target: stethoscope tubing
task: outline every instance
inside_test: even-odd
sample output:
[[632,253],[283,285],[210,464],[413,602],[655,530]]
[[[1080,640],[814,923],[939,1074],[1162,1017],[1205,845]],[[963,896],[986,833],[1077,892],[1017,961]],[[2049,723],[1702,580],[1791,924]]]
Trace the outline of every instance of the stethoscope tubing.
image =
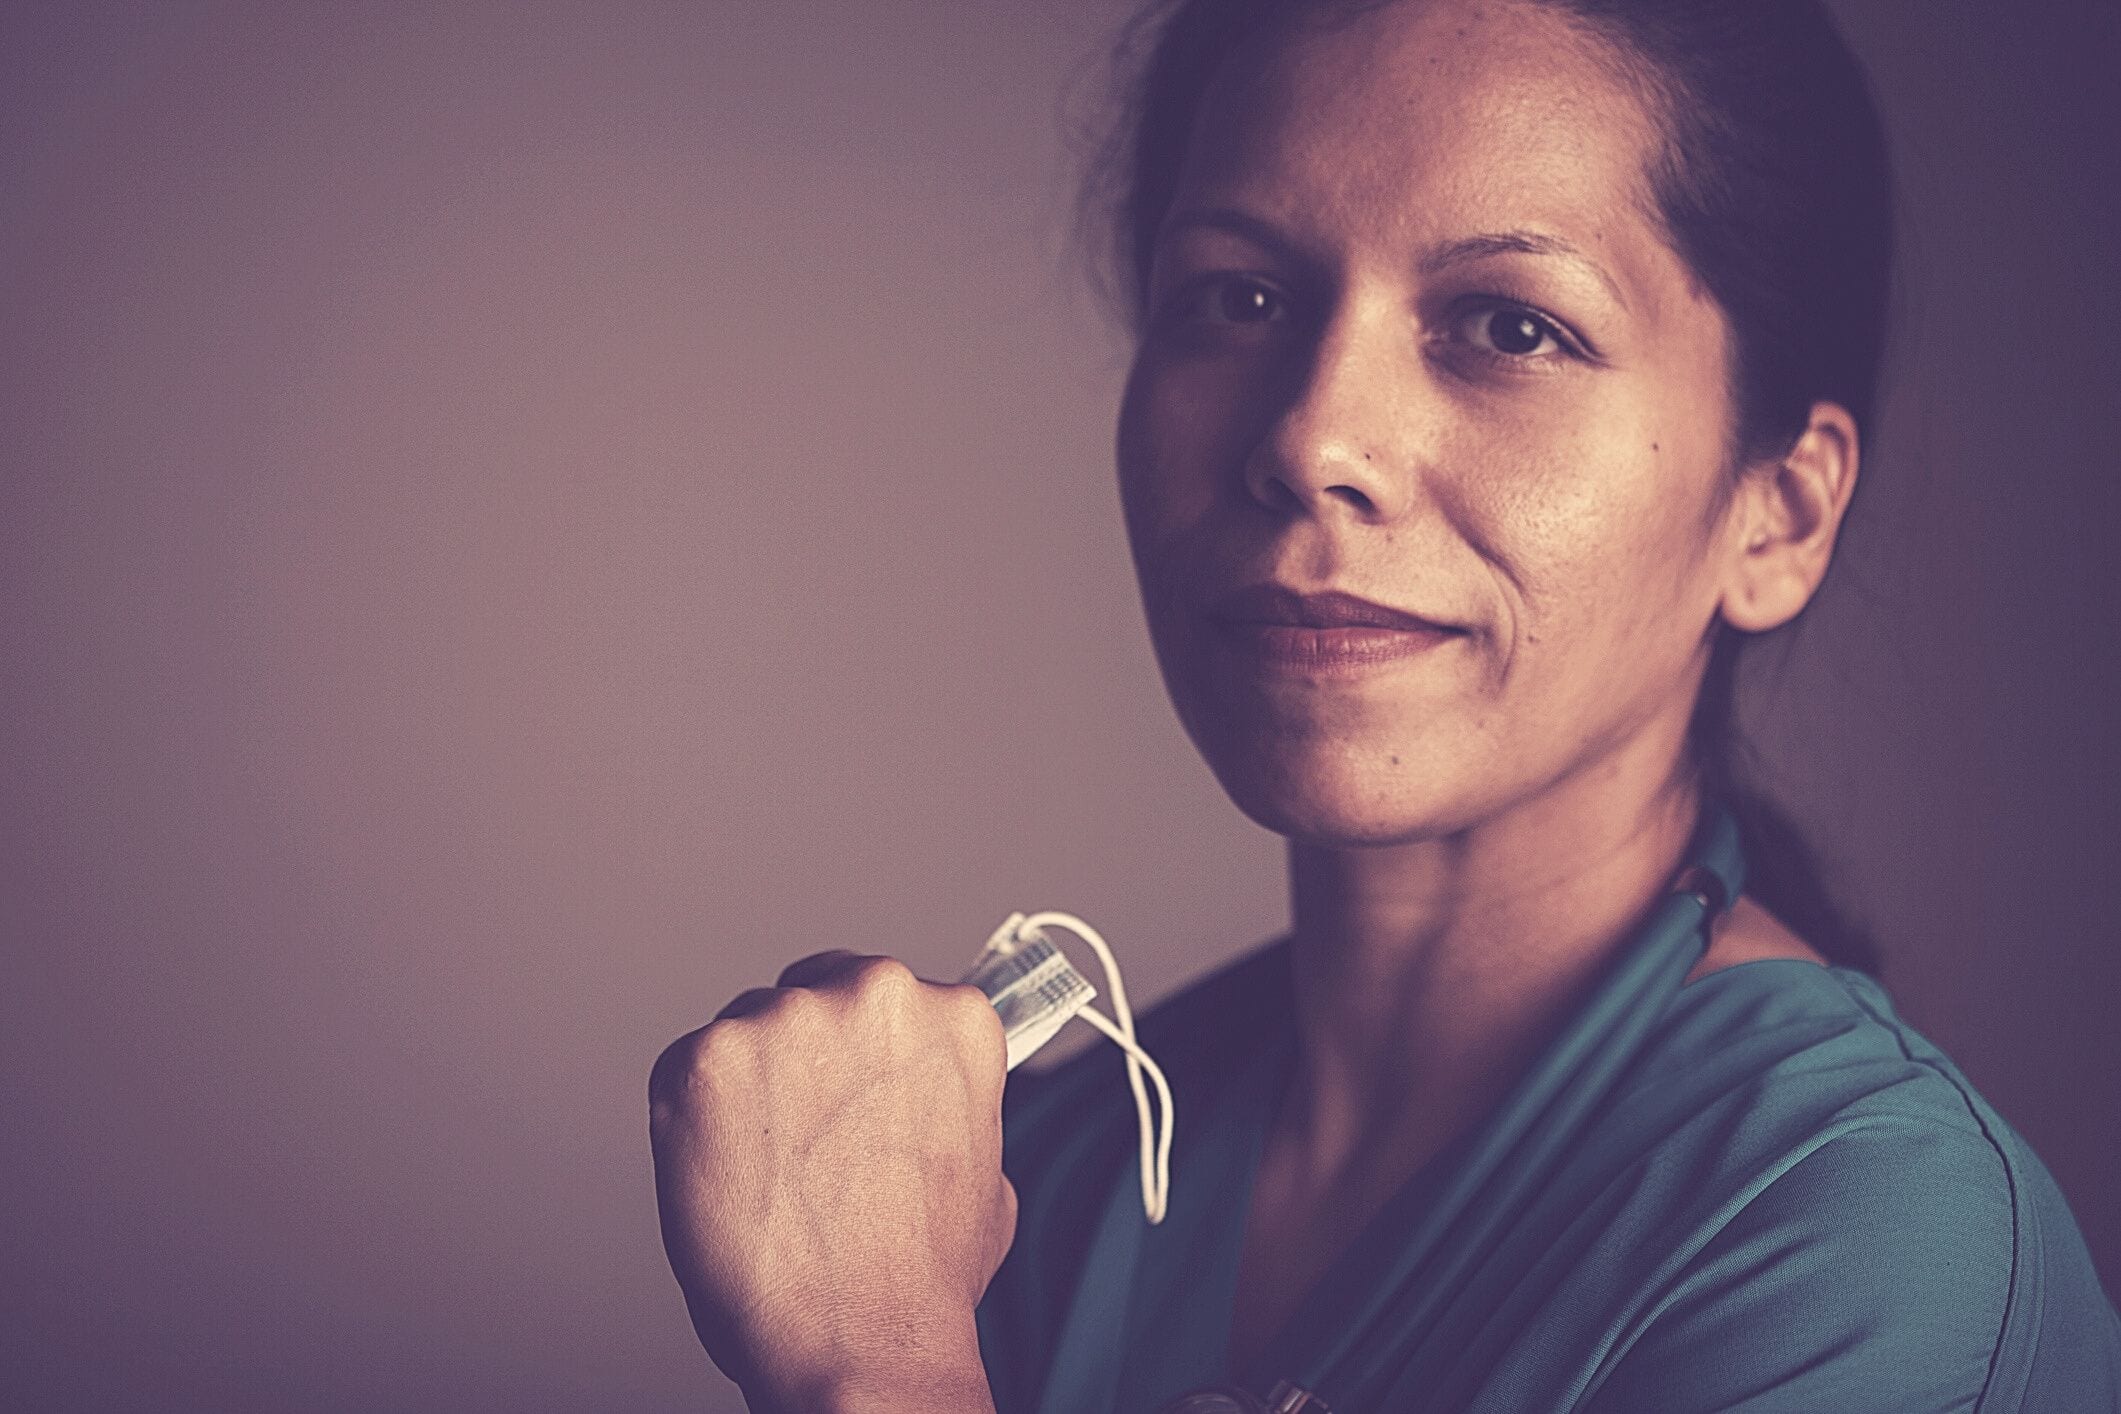
[[1508,1137],[1507,1142],[1477,1146],[1478,1161],[1460,1166],[1387,1267],[1368,1318],[1339,1329],[1312,1357],[1284,1364],[1272,1391],[1280,1406],[1228,1386],[1184,1396],[1164,1408],[1180,1411],[1188,1398],[1219,1397],[1238,1401],[1199,1409],[1306,1409],[1311,1414],[1358,1414],[1381,1407],[1421,1344],[1393,1334],[1428,1331],[1463,1280],[1500,1242],[1615,1089],[1709,943],[1714,922],[1736,899],[1744,882],[1744,861],[1735,822],[1725,808],[1711,802],[1697,864],[1685,871],[1599,985],[1594,1000],[1568,1025],[1531,1072],[1482,1125],[1482,1134]]

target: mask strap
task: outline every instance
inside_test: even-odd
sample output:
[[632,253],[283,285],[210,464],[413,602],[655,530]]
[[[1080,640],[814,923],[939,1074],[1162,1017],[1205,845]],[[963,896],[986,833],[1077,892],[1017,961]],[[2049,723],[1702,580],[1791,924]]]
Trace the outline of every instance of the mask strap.
[[[1142,1194],[1147,1221],[1153,1225],[1161,1222],[1166,1212],[1169,1189],[1169,1163],[1175,1110],[1169,1085],[1161,1069],[1136,1041],[1133,1017],[1117,963],[1108,944],[1090,924],[1066,912],[1049,911],[1032,914],[1018,925],[1019,935],[1044,928],[1060,928],[1080,938],[1096,955],[1106,977],[1115,1023],[1087,1004],[1074,1014],[1106,1035],[1125,1052],[1129,1082],[1136,1102],[1139,1125]],[[1154,1124],[1143,1076],[1145,1070],[1156,1089],[1163,1121],[1160,1127]]]

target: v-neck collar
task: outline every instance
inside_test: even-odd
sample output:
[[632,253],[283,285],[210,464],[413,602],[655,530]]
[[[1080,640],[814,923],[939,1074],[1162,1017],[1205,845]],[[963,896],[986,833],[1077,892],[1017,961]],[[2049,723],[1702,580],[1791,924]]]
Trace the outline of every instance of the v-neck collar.
[[1293,1062],[1293,1029],[1279,1011],[1257,1037],[1260,1043],[1175,1136],[1170,1200],[1164,1223],[1151,1227],[1144,1222],[1130,1170],[1122,1171],[1105,1196],[1082,1273],[1061,1328],[1039,1414],[1078,1414],[1091,1410],[1146,1410],[1189,1388],[1228,1378],[1227,1346],[1244,1222],[1264,1143],[1267,1112]]
[[1312,1284],[1279,1332],[1253,1352],[1228,1349],[1242,1239],[1272,1110],[1294,1062],[1294,1022],[1286,1004],[1272,1007],[1255,1032],[1259,1048],[1204,1101],[1197,1120],[1176,1130],[1169,1215],[1161,1226],[1146,1226],[1128,1172],[1112,1181],[1056,1347],[1039,1414],[1150,1410],[1184,1390],[1233,1379],[1256,1390],[1288,1377],[1338,1407],[1337,1395],[1370,1388],[1393,1363],[1390,1351],[1362,1349],[1362,1336],[1378,1325],[1391,1327],[1390,1345],[1415,1344],[1477,1252],[1476,1232],[1503,1220],[1518,1191],[1556,1158],[1641,1045],[1706,945],[1708,920],[1738,896],[1745,873],[1734,819],[1711,800],[1690,849],[1686,889],[1668,894],[1570,1021],[1497,1106],[1401,1185]]

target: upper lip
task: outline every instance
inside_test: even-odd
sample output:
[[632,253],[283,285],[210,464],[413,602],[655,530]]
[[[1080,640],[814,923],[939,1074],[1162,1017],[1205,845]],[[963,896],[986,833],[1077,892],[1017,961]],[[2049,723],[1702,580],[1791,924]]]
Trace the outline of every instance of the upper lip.
[[1211,601],[1210,614],[1227,622],[1292,626],[1322,629],[1363,627],[1407,631],[1429,630],[1456,631],[1455,626],[1338,591],[1304,592],[1279,584],[1265,583],[1240,588]]

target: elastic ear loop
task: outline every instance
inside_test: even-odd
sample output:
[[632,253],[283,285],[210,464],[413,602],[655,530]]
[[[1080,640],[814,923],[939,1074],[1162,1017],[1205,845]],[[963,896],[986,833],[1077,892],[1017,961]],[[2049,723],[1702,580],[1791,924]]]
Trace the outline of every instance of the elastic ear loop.
[[[1125,1052],[1130,1085],[1136,1102],[1139,1122],[1141,1183],[1145,1211],[1149,1224],[1159,1224],[1165,1215],[1169,1189],[1169,1161],[1175,1112],[1171,1091],[1159,1065],[1137,1044],[1132,1013],[1116,960],[1104,938],[1087,922],[1066,912],[1048,911],[1032,915],[1017,925],[1020,934],[1047,927],[1058,927],[1076,935],[1095,952],[1104,971],[1116,1024],[1089,1005],[1084,1006],[1074,1014],[1109,1037]],[[1152,1141],[1154,1126],[1143,1078],[1145,1069],[1156,1088],[1163,1116],[1160,1134]]]

